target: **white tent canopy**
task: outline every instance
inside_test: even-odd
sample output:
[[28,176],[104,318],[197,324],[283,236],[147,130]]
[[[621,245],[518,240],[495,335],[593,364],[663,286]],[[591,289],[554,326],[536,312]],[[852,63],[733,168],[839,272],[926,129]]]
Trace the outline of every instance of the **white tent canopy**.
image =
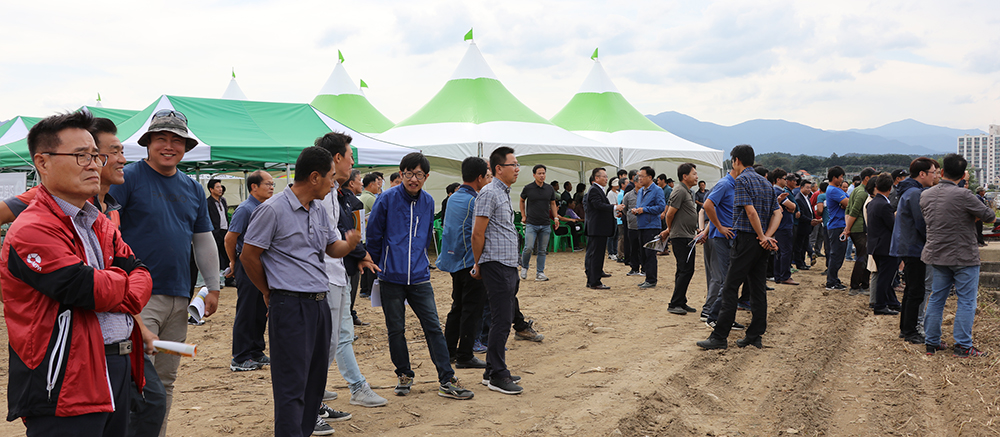
[[238,100],[248,100],[247,97],[243,92],[237,82],[234,75],[226,89],[221,98],[223,99]]

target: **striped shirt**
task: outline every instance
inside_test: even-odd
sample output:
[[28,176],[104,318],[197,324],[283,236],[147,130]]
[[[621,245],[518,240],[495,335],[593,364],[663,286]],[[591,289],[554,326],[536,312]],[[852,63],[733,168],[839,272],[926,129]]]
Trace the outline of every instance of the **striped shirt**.
[[505,184],[498,178],[494,177],[492,182],[482,189],[476,199],[474,213],[478,217],[486,217],[490,219],[485,231],[485,243],[482,253],[478,262],[481,264],[486,262],[495,261],[509,267],[517,267],[519,254],[518,247],[518,233],[514,227],[513,220],[514,215],[510,200],[510,187]]

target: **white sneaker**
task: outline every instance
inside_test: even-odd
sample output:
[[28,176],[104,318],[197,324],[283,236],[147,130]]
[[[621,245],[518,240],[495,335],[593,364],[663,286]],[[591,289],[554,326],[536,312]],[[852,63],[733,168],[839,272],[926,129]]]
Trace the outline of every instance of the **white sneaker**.
[[535,279],[537,281],[548,281],[549,279],[544,273],[538,272]]
[[351,395],[350,404],[365,407],[379,407],[387,404],[387,400],[374,392],[367,383],[361,388],[361,389]]
[[527,268],[521,267],[520,276],[521,279],[526,279],[527,275]]

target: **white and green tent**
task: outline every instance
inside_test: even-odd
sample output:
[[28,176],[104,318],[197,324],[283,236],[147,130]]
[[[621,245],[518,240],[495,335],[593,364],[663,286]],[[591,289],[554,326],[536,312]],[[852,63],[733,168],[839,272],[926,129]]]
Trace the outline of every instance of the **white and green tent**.
[[[43,118],[31,117],[18,117],[0,127],[0,169],[12,169],[22,167],[28,167],[32,165],[32,160],[28,153],[27,138],[28,131]],[[118,125],[134,115],[139,111],[107,108],[91,105],[77,109],[90,112],[95,117],[108,118]]]
[[294,164],[301,150],[313,144],[315,139],[331,131],[343,132],[353,137],[356,166],[397,165],[402,157],[414,150],[377,140],[352,130],[320,112],[308,104],[281,103],[183,97],[162,95],[159,99],[119,126],[119,134],[125,147],[126,158],[130,161],[145,158],[146,150],[136,142],[147,130],[153,114],[159,110],[170,109],[183,113],[189,121],[189,132],[199,141],[199,145],[186,154],[184,160],[187,167],[222,170],[263,168],[277,164]]
[[223,99],[236,100],[248,100],[246,96],[241,89],[237,82],[235,77],[235,73],[233,73],[233,76],[228,85],[221,98]]
[[551,119],[552,123],[578,134],[612,146],[618,156],[615,163],[619,168],[636,168],[638,164],[657,161],[690,162],[721,168],[723,164],[723,151],[706,147],[681,138],[663,129],[644,116],[629,103],[615,86],[603,68],[594,51],[594,64],[578,93]]
[[379,139],[420,149],[428,156],[454,165],[469,156],[487,156],[498,146],[512,146],[521,163],[537,162],[578,171],[584,167],[589,168],[596,164],[605,165],[617,162],[617,153],[598,142],[569,132],[553,124],[527,107],[508,91],[488,65],[474,42],[470,42],[466,53],[448,82],[428,103],[408,118],[378,136]]
[[356,131],[368,134],[379,134],[391,128],[395,124],[374,107],[354,83],[343,65],[344,59],[338,50],[339,59],[333,71],[319,93],[310,104],[323,113]]

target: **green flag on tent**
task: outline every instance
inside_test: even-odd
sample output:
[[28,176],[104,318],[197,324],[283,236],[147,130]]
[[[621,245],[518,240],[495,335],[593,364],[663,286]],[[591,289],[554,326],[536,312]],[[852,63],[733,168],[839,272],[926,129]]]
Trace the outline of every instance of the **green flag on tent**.
[[235,70],[233,67],[232,72],[232,78],[234,79],[236,78],[235,74]]
[[473,30],[471,27],[467,34],[466,32],[464,37],[464,41],[468,41],[473,39]]
[[591,57],[592,60],[596,60],[598,57],[598,48],[595,48],[595,49]]
[[368,86],[362,78],[360,81],[360,88],[368,88]]
[[101,97],[99,93],[98,93],[97,97],[97,101],[99,102],[101,101]]
[[340,50],[338,50],[338,56],[340,63],[344,63],[345,60]]

